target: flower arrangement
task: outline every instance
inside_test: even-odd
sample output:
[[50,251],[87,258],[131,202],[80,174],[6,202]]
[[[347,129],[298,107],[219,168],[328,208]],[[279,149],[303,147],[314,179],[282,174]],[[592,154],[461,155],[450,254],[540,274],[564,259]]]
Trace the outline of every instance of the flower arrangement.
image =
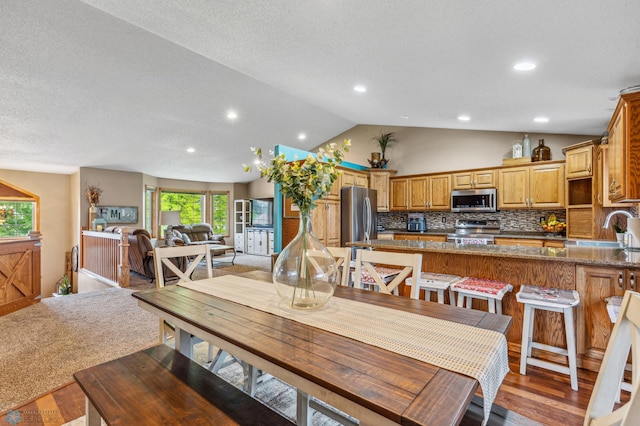
[[88,185],[85,189],[85,195],[88,202],[93,205],[98,204],[99,200],[100,197],[103,191],[98,185]]
[[[251,148],[253,152],[258,158],[256,163],[262,178],[267,178],[269,182],[274,182],[280,185],[281,192],[286,198],[290,198],[298,207],[302,213],[307,213],[316,207],[317,200],[328,194],[339,173],[337,166],[341,163],[344,156],[343,149],[346,153],[352,141],[345,139],[340,150],[336,143],[331,143],[319,149],[317,155],[309,154],[304,160],[296,159],[290,161],[286,160],[285,155],[281,154],[272,158],[269,165],[263,160],[261,148]],[[251,170],[250,166],[244,165],[245,172]]]

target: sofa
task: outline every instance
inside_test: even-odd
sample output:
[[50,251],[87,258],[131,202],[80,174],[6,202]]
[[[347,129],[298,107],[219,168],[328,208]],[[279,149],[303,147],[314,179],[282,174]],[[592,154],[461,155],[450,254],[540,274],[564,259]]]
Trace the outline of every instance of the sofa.
[[167,236],[166,245],[170,246],[183,245],[205,244],[209,244],[213,245],[217,244],[221,245],[225,245],[224,236],[214,234],[211,225],[206,223],[199,223],[201,224],[187,225],[175,225],[168,229]]
[[112,226],[105,228],[104,232],[122,233],[124,227],[127,229],[129,246],[128,251],[130,270],[146,277],[151,278],[155,277],[154,270],[153,257],[148,253],[154,250],[150,234],[145,229],[120,226]]

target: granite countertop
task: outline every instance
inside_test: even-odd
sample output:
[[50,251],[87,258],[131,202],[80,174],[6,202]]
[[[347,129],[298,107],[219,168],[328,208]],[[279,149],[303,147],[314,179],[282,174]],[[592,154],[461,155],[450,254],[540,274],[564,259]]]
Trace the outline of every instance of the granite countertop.
[[469,255],[526,259],[534,259],[548,261],[559,261],[579,264],[599,266],[640,267],[640,251],[632,251],[628,249],[576,246],[570,246],[563,248],[492,245],[457,245],[453,243],[394,240],[372,240],[368,243],[363,241],[349,242],[346,246],[369,247],[384,250],[385,248],[398,250],[399,249],[410,250],[418,252],[436,252]]
[[[535,239],[558,240],[563,241],[567,240],[566,236],[541,232],[504,231],[501,231],[500,234],[495,234],[494,237],[503,238],[526,239]],[[404,229],[387,229],[384,231],[379,231],[378,234],[392,234],[425,235],[446,235],[455,233],[455,228],[448,228],[446,229],[431,229],[424,232],[411,232]]]

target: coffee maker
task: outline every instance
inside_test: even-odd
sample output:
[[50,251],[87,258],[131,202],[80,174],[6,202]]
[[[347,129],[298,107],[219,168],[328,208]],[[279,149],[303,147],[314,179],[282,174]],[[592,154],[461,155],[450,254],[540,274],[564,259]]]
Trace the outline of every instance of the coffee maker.
[[424,213],[409,213],[408,217],[407,226],[407,232],[425,232],[427,229],[426,219]]

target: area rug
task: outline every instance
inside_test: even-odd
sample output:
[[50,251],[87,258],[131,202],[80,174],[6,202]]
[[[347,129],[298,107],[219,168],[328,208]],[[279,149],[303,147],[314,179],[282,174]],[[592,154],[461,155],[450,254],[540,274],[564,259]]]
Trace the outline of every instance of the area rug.
[[[213,277],[252,271],[258,269],[262,269],[249,265],[225,265],[212,268]],[[153,283],[150,279],[134,272],[131,272],[129,288],[135,290],[140,290],[156,288],[155,280]],[[200,264],[195,270],[192,276],[193,280],[205,279],[207,276],[206,266],[204,264]]]
[[113,288],[55,298],[44,299],[39,303],[0,317],[0,327],[3,343],[0,347],[0,413],[71,381],[74,372],[136,351],[158,342],[158,318],[138,307],[131,290]]

